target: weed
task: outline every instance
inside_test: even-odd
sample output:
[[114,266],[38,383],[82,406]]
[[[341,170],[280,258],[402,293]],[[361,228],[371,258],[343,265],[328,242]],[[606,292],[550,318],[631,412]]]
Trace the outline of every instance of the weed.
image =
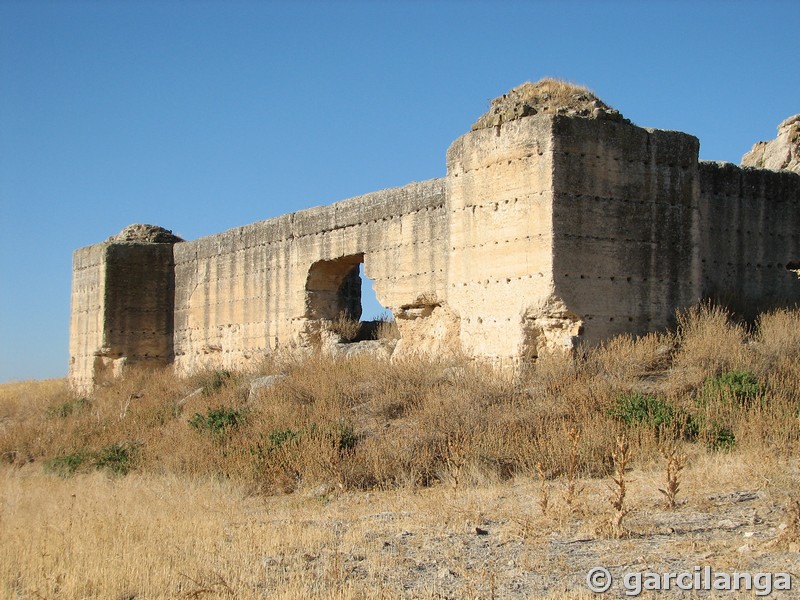
[[335,319],[327,323],[327,329],[340,337],[342,342],[353,342],[358,336],[361,329],[361,324],[359,320],[352,318],[347,312],[340,312]]
[[541,463],[536,463],[536,469],[540,484],[540,494],[538,502],[543,516],[546,516],[549,505],[549,492],[546,481],[544,470]]
[[447,436],[446,443],[446,455],[445,460],[449,475],[452,481],[454,494],[457,494],[463,469],[466,463],[466,441],[463,435],[451,433]]
[[676,498],[680,488],[680,473],[686,465],[686,455],[677,449],[674,442],[671,441],[664,444],[661,449],[661,453],[663,457],[667,462],[665,476],[665,487],[658,490],[665,496],[667,507],[669,509],[674,509],[676,505]]
[[286,429],[277,429],[272,431],[268,434],[268,438],[270,445],[270,449],[277,449],[288,443],[295,442],[299,436],[299,432],[288,428]]
[[717,451],[728,451],[733,449],[736,444],[736,437],[734,432],[728,427],[719,423],[713,423],[705,433],[704,438],[706,445],[710,450]]
[[782,536],[783,540],[787,540],[797,542],[800,538],[800,500],[796,497],[792,497],[788,502],[786,510],[787,516],[787,525]]
[[65,418],[70,416],[74,413],[78,413],[82,410],[91,406],[89,399],[85,397],[81,397],[76,399],[66,401],[52,408],[47,411],[48,416],[59,418]]
[[215,370],[202,376],[199,383],[203,390],[203,395],[209,396],[220,390],[232,377],[232,373],[227,370]]
[[94,454],[92,461],[94,467],[98,469],[105,469],[116,475],[125,475],[132,469],[138,449],[138,445],[131,443],[115,443],[103,448]]
[[565,471],[566,479],[566,487],[564,493],[564,501],[567,507],[571,509],[576,497],[583,491],[583,487],[577,487],[579,447],[581,439],[581,431],[574,427],[569,430],[568,435],[570,442],[570,451]]
[[625,499],[627,492],[625,473],[631,457],[629,444],[624,434],[616,438],[616,447],[612,454],[614,469],[612,494],[609,500],[614,512],[610,521],[612,536],[619,538],[624,534],[623,523],[624,519],[630,511],[630,508],[625,505]]
[[378,318],[379,323],[378,324],[375,336],[377,340],[395,340],[400,339],[400,332],[392,313],[387,311]]
[[55,474],[61,477],[67,477],[73,475],[82,467],[89,457],[88,453],[82,451],[78,451],[73,453],[52,458],[45,461],[44,466],[45,472]]
[[98,470],[105,469],[116,475],[125,475],[132,470],[135,458],[139,445],[132,443],[115,443],[104,447],[97,451],[82,450],[49,459],[44,462],[45,472],[51,473],[64,477],[72,476],[84,467],[92,467]]
[[764,392],[764,387],[758,379],[751,371],[735,370],[723,373],[716,377],[707,378],[700,393],[699,403],[705,403],[713,399],[718,399],[745,408],[752,406],[756,401],[763,398]]
[[202,432],[206,432],[218,439],[226,437],[231,430],[238,429],[241,424],[245,421],[246,415],[244,410],[221,407],[223,408],[211,409],[205,414],[197,413],[188,421],[189,425],[198,431]]
[[340,420],[334,425],[332,435],[334,443],[334,447],[340,451],[352,450],[358,443],[360,438],[355,432],[351,424],[344,420]]
[[644,425],[657,430],[672,426],[675,420],[675,410],[672,405],[660,399],[636,392],[636,393],[622,395],[617,398],[614,405],[609,412],[609,416],[622,421],[629,426]]

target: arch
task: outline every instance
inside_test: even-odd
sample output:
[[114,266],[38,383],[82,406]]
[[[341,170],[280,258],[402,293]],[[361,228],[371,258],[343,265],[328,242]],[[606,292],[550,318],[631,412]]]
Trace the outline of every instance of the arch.
[[311,265],[306,282],[305,291],[305,301],[306,317],[312,319],[327,319],[332,320],[343,314],[348,318],[354,320],[359,320],[362,312],[361,301],[361,280],[359,268],[364,259],[364,254],[360,253],[329,260],[320,260]]

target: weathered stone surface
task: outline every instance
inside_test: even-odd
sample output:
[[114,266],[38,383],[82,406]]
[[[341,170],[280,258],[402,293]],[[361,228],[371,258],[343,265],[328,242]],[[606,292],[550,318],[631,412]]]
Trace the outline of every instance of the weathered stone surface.
[[480,117],[471,130],[500,126],[511,121],[538,114],[553,114],[620,121],[624,119],[618,111],[609,107],[598,98],[588,88],[553,79],[543,79],[536,83],[527,82],[492,100],[489,111]]
[[277,383],[286,378],[286,375],[282,374],[276,374],[256,378],[250,383],[248,395],[248,402],[256,400],[262,392],[275,386]]
[[117,243],[124,242],[151,243],[176,243],[184,240],[174,235],[171,231],[158,226],[143,224],[134,224],[125,228],[118,234],[109,238],[109,242]]
[[800,113],[784,120],[778,127],[778,137],[770,142],[757,142],[750,151],[744,155],[741,162],[742,166],[749,166],[766,169],[777,170],[787,170],[800,173]]
[[698,228],[702,233],[698,243],[704,296],[713,298],[748,318],[753,318],[761,311],[795,304],[800,298],[800,279],[796,271],[800,266],[800,175],[790,172],[743,168],[727,163],[699,162],[700,202],[698,206]]
[[[710,296],[726,302],[743,314],[800,301],[800,174],[698,162],[698,139],[683,133],[645,129],[632,125],[586,90],[551,82],[523,85],[498,100],[472,131],[455,140],[446,153],[447,177],[382,191],[248,225],[196,240],[181,242],[162,229],[139,225],[108,241],[77,250],[74,254],[70,378],[76,387],[87,388],[119,373],[124,364],[172,364],[179,375],[205,368],[245,369],[277,349],[319,351],[339,356],[370,352],[399,358],[417,354],[436,356],[464,353],[510,367],[550,352],[568,352],[580,343],[595,343],[620,333],[643,333],[671,325],[676,311]],[[340,314],[356,318],[360,313],[358,266],[362,263],[379,300],[395,317],[401,339],[347,344],[330,327]]]
[[[163,242],[145,243],[127,239],[123,242],[106,242],[76,251],[73,260],[73,278],[69,378],[77,388],[85,389],[121,374],[126,365],[164,365],[173,362],[173,340],[175,280],[172,244]],[[159,238],[162,232],[153,232]]]
[[397,341],[395,340],[367,340],[365,341],[350,343],[339,343],[335,344],[329,348],[329,353],[335,357],[351,357],[367,355],[389,359],[393,354]]

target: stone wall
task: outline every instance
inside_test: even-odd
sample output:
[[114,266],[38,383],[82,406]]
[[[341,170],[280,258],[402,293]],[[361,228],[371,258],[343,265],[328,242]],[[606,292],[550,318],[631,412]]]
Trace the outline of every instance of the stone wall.
[[459,340],[464,351],[472,355],[515,361],[524,350],[523,323],[528,307],[544,304],[552,292],[553,144],[552,117],[543,115],[508,122],[496,127],[477,129],[461,137],[452,144],[447,153],[447,205],[449,221],[447,304],[460,319]]
[[336,313],[347,308],[345,288],[338,292],[353,269],[363,262],[366,275],[374,281],[376,296],[382,305],[398,313],[403,306],[413,305],[421,294],[434,293],[442,287],[446,256],[442,251],[445,236],[444,201],[444,181],[434,180],[370,194],[328,206],[302,211],[175,246],[175,365],[182,374],[207,366],[241,369],[279,346],[310,346],[320,334],[321,320],[334,318]]
[[699,166],[700,181],[699,228],[703,233],[699,244],[702,267],[702,292],[704,297],[714,298],[747,318],[755,317],[757,312],[775,307],[790,305],[800,300],[800,175],[786,171],[780,172],[740,167],[727,163],[701,162]]
[[642,129],[626,123],[604,120],[556,118],[554,125],[554,243],[553,254],[555,297],[583,322],[583,340],[594,343],[621,333],[641,334],[673,324],[676,308],[688,306],[701,300],[700,275],[697,251],[700,234],[697,226],[698,172],[698,139],[683,133]]
[[[800,302],[800,174],[698,162],[698,140],[687,134],[638,128],[587,92],[550,81],[544,86],[531,85],[495,101],[489,115],[451,145],[446,155],[447,176],[282,216],[192,241],[181,241],[159,227],[135,226],[104,243],[77,250],[74,257],[70,379],[77,388],[89,388],[129,363],[172,364],[180,375],[208,367],[244,370],[278,348],[321,348],[330,337],[330,324],[340,313],[356,318],[361,314],[359,264],[373,281],[377,298],[394,315],[401,335],[392,355],[464,353],[500,364],[516,365],[547,352],[568,351],[580,343],[594,344],[618,333],[640,334],[670,325],[677,311],[710,296],[751,317],[763,309]],[[562,110],[553,99],[573,104]]]
[[173,244],[167,243],[113,242],[109,241],[76,251],[73,263],[73,285],[70,354],[70,379],[78,388],[86,388],[109,377],[118,375],[124,365],[140,364],[163,365],[173,361],[173,327],[174,279]]
[[73,255],[71,308],[70,339],[69,349],[70,359],[68,376],[71,384],[78,389],[84,390],[93,387],[95,376],[94,369],[96,356],[103,348],[105,276],[105,244],[97,244],[76,250]]

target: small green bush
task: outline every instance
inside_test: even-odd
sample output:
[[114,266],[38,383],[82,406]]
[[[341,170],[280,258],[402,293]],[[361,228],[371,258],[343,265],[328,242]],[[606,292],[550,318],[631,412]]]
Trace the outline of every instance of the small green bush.
[[200,384],[203,390],[203,395],[211,395],[221,389],[232,376],[231,372],[227,370],[215,370],[203,377]]
[[718,376],[706,379],[700,394],[700,403],[705,403],[712,399],[718,398],[724,401],[736,404],[743,408],[747,408],[758,400],[763,399],[764,387],[755,375],[748,371],[729,371]]
[[67,477],[73,475],[83,468],[105,469],[116,475],[125,475],[132,470],[139,444],[124,442],[110,445],[93,452],[82,450],[65,455],[52,458],[45,461],[44,466],[45,472],[57,474],[62,477]]
[[340,421],[336,423],[333,432],[334,445],[341,451],[351,450],[357,445],[360,440],[359,436],[355,432],[352,425],[344,421]]
[[63,478],[73,475],[82,467],[89,457],[88,453],[81,451],[70,454],[56,457],[46,460],[44,464],[45,473],[53,473]]
[[657,430],[674,426],[676,411],[672,405],[660,399],[637,392],[620,396],[616,399],[615,404],[609,411],[609,416],[622,421],[628,426],[643,425],[651,427]]
[[287,443],[295,441],[299,438],[299,432],[286,428],[288,429],[278,429],[271,431],[268,435],[268,439],[270,444],[270,448],[276,449]]
[[707,447],[712,450],[719,451],[732,450],[736,444],[736,437],[733,431],[729,428],[719,424],[713,424],[706,433],[705,438]]
[[82,397],[81,398],[70,400],[52,408],[47,412],[48,416],[59,418],[66,418],[75,413],[79,412],[83,409],[89,407],[91,404],[88,398]]
[[217,438],[224,438],[232,430],[238,429],[246,420],[245,410],[221,407],[223,408],[211,409],[204,415],[200,413],[196,413],[188,422],[190,426],[201,432],[206,432]]
[[131,443],[116,443],[103,448],[95,454],[92,461],[95,468],[100,469],[106,469],[116,475],[125,475],[132,469],[136,454],[138,450],[138,445]]

